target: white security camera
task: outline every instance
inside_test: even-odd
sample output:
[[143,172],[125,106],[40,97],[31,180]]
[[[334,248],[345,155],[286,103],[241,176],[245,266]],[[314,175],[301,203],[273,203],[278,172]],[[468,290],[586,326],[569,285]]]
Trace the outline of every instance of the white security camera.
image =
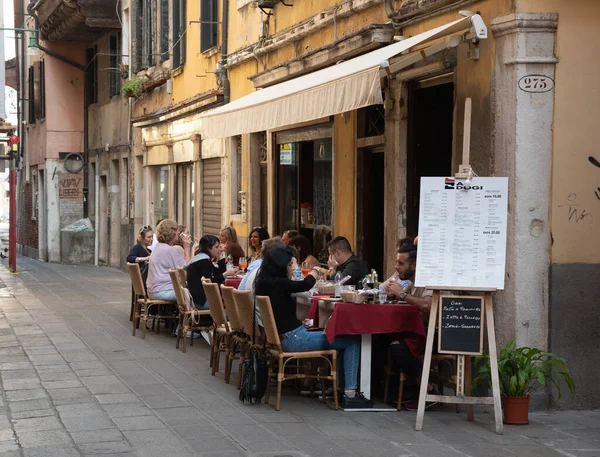
[[481,16],[479,14],[475,14],[470,17],[470,21],[472,26],[471,32],[475,34],[476,38],[481,39],[487,39],[488,35],[487,31],[487,27]]

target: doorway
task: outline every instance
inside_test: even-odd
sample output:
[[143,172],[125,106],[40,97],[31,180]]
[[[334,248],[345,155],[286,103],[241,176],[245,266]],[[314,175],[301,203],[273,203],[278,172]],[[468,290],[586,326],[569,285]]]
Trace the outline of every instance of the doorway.
[[109,209],[108,205],[107,184],[107,175],[101,175],[99,185],[99,207],[97,217],[99,217],[99,232],[98,236],[99,240],[99,249],[98,256],[100,262],[107,263],[107,248],[108,226]]
[[384,259],[384,158],[383,147],[377,148],[364,148],[358,149],[357,156],[357,238],[356,254],[367,262],[369,269],[375,269],[382,278],[383,273]]
[[407,179],[407,236],[415,236],[418,232],[420,189],[421,176],[450,176],[452,171],[453,110],[454,106],[454,83],[448,83],[422,88],[416,82],[409,85]]

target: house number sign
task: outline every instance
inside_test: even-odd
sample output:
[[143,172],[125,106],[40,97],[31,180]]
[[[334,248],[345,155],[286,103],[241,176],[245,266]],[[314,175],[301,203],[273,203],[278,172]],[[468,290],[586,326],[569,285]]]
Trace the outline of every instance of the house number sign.
[[554,83],[553,79],[547,76],[543,75],[526,75],[521,78],[518,82],[518,87],[523,91],[533,93],[542,93],[550,91],[554,88]]

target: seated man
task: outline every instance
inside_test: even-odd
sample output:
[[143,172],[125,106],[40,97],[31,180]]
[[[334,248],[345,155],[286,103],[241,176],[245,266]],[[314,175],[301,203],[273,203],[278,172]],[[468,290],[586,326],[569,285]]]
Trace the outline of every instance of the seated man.
[[328,243],[329,260],[328,264],[329,268],[326,273],[328,279],[333,280],[338,272],[341,273],[342,279],[347,276],[351,276],[349,280],[345,282],[345,285],[357,285],[369,273],[367,263],[353,254],[349,241],[344,237],[338,236]]
[[[385,289],[388,294],[417,307],[420,312],[426,329],[428,325],[433,292],[422,287],[414,287],[417,261],[417,247],[411,243],[398,248],[396,270],[400,280],[410,280],[408,286],[404,290],[398,281],[390,281],[385,285]],[[423,348],[416,339],[398,337],[390,343],[390,352],[394,369],[402,369],[406,376],[420,377],[421,371],[421,360],[420,356]],[[407,408],[413,409],[409,405]],[[428,386],[428,390],[432,387]]]

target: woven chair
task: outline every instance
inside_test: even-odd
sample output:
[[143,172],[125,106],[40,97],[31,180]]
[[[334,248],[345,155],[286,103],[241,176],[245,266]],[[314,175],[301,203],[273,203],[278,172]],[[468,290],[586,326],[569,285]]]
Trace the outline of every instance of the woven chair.
[[[138,263],[127,263],[127,268],[135,294],[135,307],[132,321],[133,330],[132,335],[136,336],[136,330],[139,320],[143,318],[142,337],[144,340],[146,331],[146,326],[149,316],[149,310],[151,306],[155,306],[166,305],[170,307],[176,305],[177,302],[153,299],[150,299],[147,294],[143,282],[139,265]],[[151,318],[159,320],[158,324],[157,333],[160,328],[160,319],[171,320],[178,319],[178,316],[170,315],[161,315],[158,313]]]
[[[208,324],[202,325],[196,322],[196,316],[210,315],[210,311],[206,310],[190,311],[186,305],[185,294],[189,292],[181,285],[179,272],[175,270],[169,270],[169,274],[176,294],[179,313],[179,322],[177,332],[176,349],[179,349],[180,340],[183,339],[182,350],[185,354],[186,350],[187,336],[188,330],[195,331],[207,331],[211,328],[212,324]],[[193,336],[192,334],[191,344],[193,347]]]
[[182,287],[186,288],[188,287],[187,282],[187,270],[181,267],[177,267],[177,272],[179,276],[179,280]]
[[236,305],[237,312],[242,334],[245,336],[248,342],[240,356],[240,369],[238,373],[238,390],[241,389],[241,383],[243,378],[243,374],[244,363],[247,357],[249,349],[252,345],[252,341],[253,333],[252,328],[255,327],[255,331],[254,334],[258,341],[260,333],[258,328],[258,324],[254,324],[254,304],[252,291],[241,290],[243,291],[233,289],[233,295]]
[[203,278],[202,283],[208,302],[210,313],[214,323],[214,328],[212,340],[210,367],[212,368],[212,375],[219,371],[220,357],[221,352],[226,352],[228,348],[231,335],[231,330],[228,323],[219,289],[219,285]]
[[238,385],[241,371],[247,344],[249,340],[243,332],[241,322],[238,314],[236,301],[233,294],[234,288],[232,287],[221,285],[221,291],[232,334],[229,340],[229,344],[225,359],[226,363],[225,374],[225,382],[229,384],[233,362],[235,360],[240,360],[240,364],[238,370]]
[[[279,334],[276,325],[269,296],[257,296],[256,298],[260,311],[263,324],[267,338],[271,359],[268,370],[268,378],[269,380],[265,394],[265,404],[269,404],[270,390],[270,378],[277,378],[277,394],[275,410],[280,411],[282,383],[285,381],[295,379],[319,379],[323,388],[322,395],[323,402],[326,403],[326,393],[324,380],[329,380],[333,382],[334,400],[334,408],[338,410],[337,371],[337,350],[327,350],[300,352],[284,352],[281,346]],[[296,373],[289,374],[285,372],[286,366],[291,361],[306,360],[309,359],[324,359],[329,365],[330,375],[305,373],[301,373],[299,367]],[[277,362],[277,373],[273,373],[273,367],[275,362]]]

